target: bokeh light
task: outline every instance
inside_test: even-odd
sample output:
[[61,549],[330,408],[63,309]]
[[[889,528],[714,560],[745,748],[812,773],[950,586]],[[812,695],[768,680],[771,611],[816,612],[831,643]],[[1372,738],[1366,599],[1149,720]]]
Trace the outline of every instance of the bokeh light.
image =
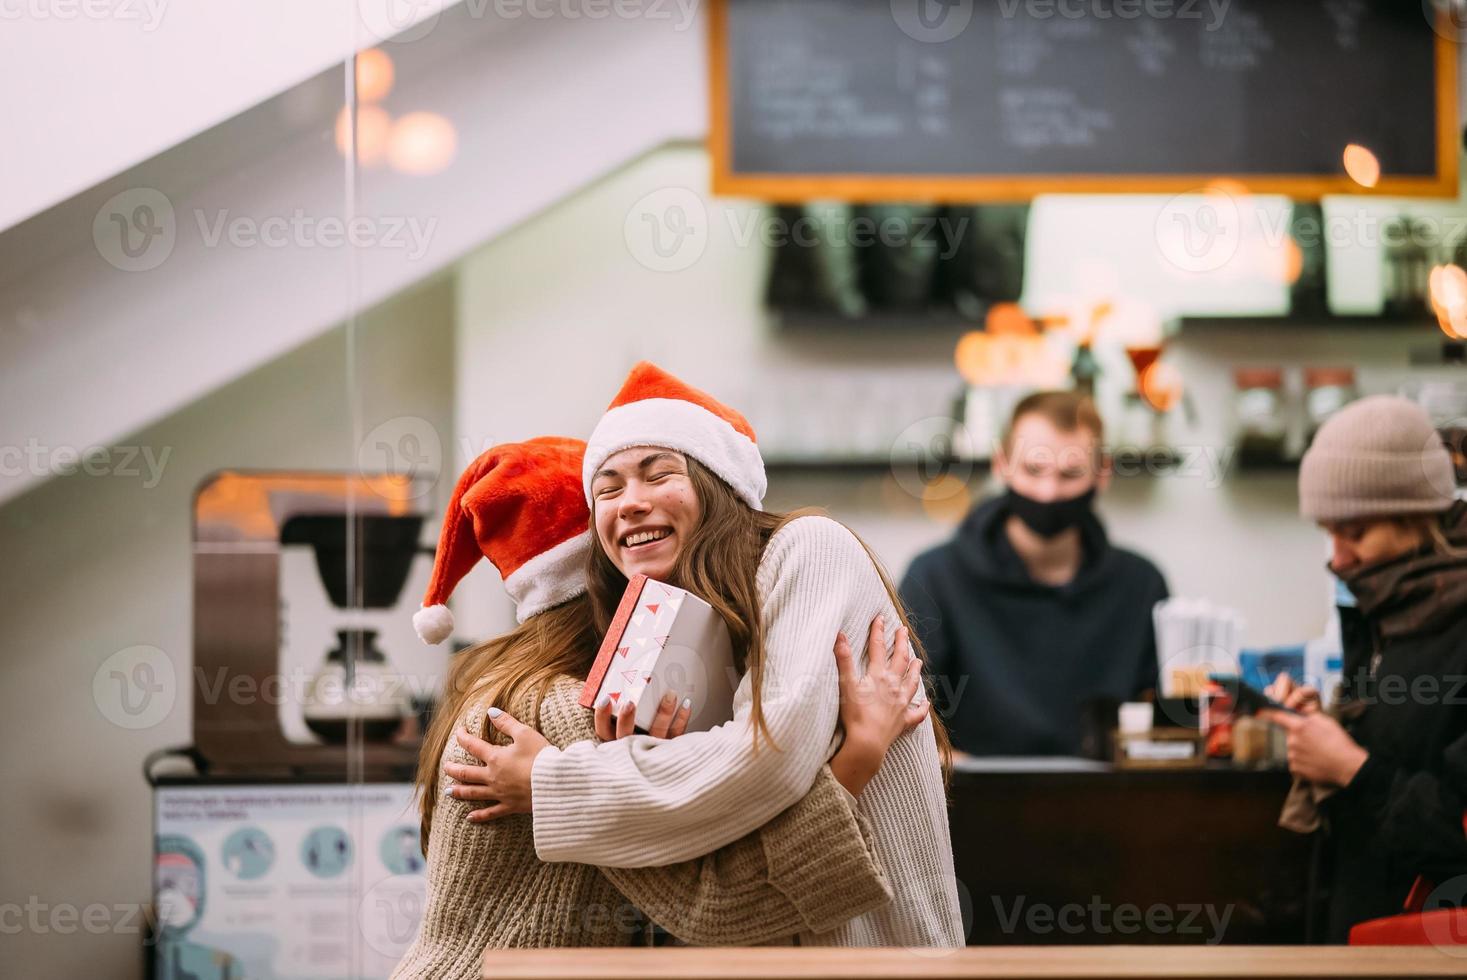
[[1378,184],[1381,174],[1381,166],[1375,154],[1363,146],[1352,143],[1347,146],[1343,153],[1343,165],[1348,176],[1358,184],[1367,188],[1373,188]]
[[387,96],[391,90],[395,79],[395,66],[389,54],[379,48],[371,48],[358,53],[356,57],[356,97],[360,103],[378,103]]
[[1203,188],[1203,194],[1210,195],[1225,196],[1236,201],[1248,197],[1250,192],[1246,185],[1236,179],[1228,178],[1217,178],[1207,182]]
[[456,155],[457,135],[453,124],[446,118],[436,113],[420,111],[404,115],[394,123],[388,145],[388,161],[393,168],[404,173],[416,175],[431,175],[441,172],[451,164]]
[[1429,277],[1429,294],[1432,307],[1437,317],[1439,326],[1448,337],[1455,339],[1467,339],[1467,272],[1455,264],[1433,267]]
[[969,386],[978,386],[990,383],[995,373],[991,337],[982,331],[970,331],[959,339],[954,355],[955,365],[959,374]]
[[[370,168],[381,164],[386,154],[392,123],[390,115],[380,107],[373,105],[359,105],[357,111],[356,149],[359,165]],[[351,152],[351,108],[345,105],[338,113],[335,128],[335,143],[340,153],[345,156]]]
[[1138,388],[1143,400],[1157,412],[1168,412],[1180,402],[1183,391],[1183,380],[1180,370],[1170,363],[1163,361],[1155,361],[1140,374]]
[[1283,241],[1279,250],[1278,264],[1276,268],[1279,279],[1284,285],[1292,285],[1297,282],[1303,270],[1304,256],[1301,248],[1292,236],[1286,236]]
[[1027,335],[1037,333],[1033,321],[1018,304],[1005,302],[996,304],[989,309],[985,322],[986,330],[992,335]]

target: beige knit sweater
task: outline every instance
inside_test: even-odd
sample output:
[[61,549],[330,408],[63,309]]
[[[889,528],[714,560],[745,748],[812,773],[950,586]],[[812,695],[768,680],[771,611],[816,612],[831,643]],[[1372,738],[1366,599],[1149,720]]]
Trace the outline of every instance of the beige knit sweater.
[[[450,784],[440,765],[440,798],[434,810],[427,857],[427,898],[419,934],[394,973],[393,978],[479,978],[486,948],[627,945],[640,933],[639,910],[682,941],[702,945],[749,945],[791,941],[797,933],[827,933],[852,916],[885,904],[892,895],[851,797],[825,768],[809,794],[754,833],[702,858],[664,867],[641,869],[600,869],[586,864],[541,862],[535,855],[530,815],[517,815],[480,825],[465,820],[471,804],[441,794]],[[536,714],[529,694],[510,713],[524,721],[538,716],[538,729],[559,748],[595,736],[591,713],[577,704],[582,680],[563,676],[552,685]],[[484,731],[486,703],[471,704],[459,722],[473,731]],[[451,740],[441,761],[473,765],[474,759]],[[504,745],[504,737],[490,727],[485,737]]]
[[[832,646],[838,630],[859,646],[875,614],[885,614],[890,634],[898,618],[876,568],[858,540],[841,524],[821,516],[793,520],[771,538],[756,575],[766,635],[763,713],[778,750],[753,748],[750,676],[745,676],[736,692],[733,722],[664,742],[639,735],[605,744],[582,743],[538,754],[532,777],[535,846],[545,861],[582,861],[610,867],[649,867],[683,860],[741,838],[802,798],[838,745],[839,688]],[[875,849],[895,891],[893,902],[851,920],[826,936],[802,934],[801,942],[840,945],[960,946],[964,943],[938,750],[930,719],[892,744],[882,768],[859,797],[859,812],[873,827]]]

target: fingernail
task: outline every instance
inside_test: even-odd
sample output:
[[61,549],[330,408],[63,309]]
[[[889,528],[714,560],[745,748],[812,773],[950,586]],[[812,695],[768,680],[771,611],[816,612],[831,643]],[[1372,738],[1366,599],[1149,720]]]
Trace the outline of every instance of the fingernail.
[[691,698],[684,698],[680,706],[683,709],[689,709],[691,706]]
[[603,693],[595,700],[593,707],[598,709],[603,707],[609,703],[610,698],[608,693]]
[[502,714],[502,710],[497,707],[490,707],[488,710],[488,714],[490,718],[498,718]]
[[661,699],[662,704],[669,705],[675,701],[676,695],[670,691],[664,693]]

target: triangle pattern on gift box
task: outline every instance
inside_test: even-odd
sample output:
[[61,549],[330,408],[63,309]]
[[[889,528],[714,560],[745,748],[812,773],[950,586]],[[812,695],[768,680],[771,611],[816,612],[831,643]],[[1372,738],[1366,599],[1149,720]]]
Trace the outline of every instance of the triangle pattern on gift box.
[[[623,677],[630,683],[635,683],[638,679],[639,671],[634,669],[622,671]],[[650,674],[647,674],[648,678],[650,678]]]
[[654,616],[657,615],[659,608],[660,604],[655,603],[651,604],[647,604],[645,608],[652,612]]
[[621,692],[617,691],[609,692],[609,698],[612,703],[618,702]]
[[659,648],[664,647],[670,635],[663,635],[655,638]]
[[617,651],[618,655],[624,657],[628,656],[631,647],[620,647]]
[[637,613],[631,617],[632,623],[637,626],[640,626],[645,618],[645,613]]
[[646,637],[642,637],[638,636],[640,637],[635,637],[633,641],[639,649],[645,647]]

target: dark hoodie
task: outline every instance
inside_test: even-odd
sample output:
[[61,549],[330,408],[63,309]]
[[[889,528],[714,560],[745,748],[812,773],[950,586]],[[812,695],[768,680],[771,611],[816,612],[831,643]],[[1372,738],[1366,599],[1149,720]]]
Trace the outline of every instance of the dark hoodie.
[[1447,537],[1463,554],[1441,554],[1430,548],[1362,570],[1346,579],[1358,607],[1341,609],[1344,679],[1338,712],[1350,734],[1370,755],[1349,785],[1324,802],[1331,859],[1330,939],[1345,942],[1350,926],[1364,920],[1398,913],[1414,879],[1421,874],[1442,887],[1451,901],[1460,901],[1467,887],[1467,837],[1461,824],[1467,803],[1467,503],[1458,502],[1443,519]]
[[912,617],[913,628],[925,648],[936,687],[936,701],[948,720],[955,747],[974,755],[1077,755],[1081,749],[1081,707],[1091,699],[1129,700],[1156,685],[1157,671],[1152,608],[1169,593],[1161,573],[1137,554],[1111,546],[1099,520],[1091,513],[1080,526],[1085,556],[1073,581],[1057,587],[1034,582],[1003,531],[1008,512],[1002,496],[974,507],[952,541],[917,556],[901,584],[901,595]]

